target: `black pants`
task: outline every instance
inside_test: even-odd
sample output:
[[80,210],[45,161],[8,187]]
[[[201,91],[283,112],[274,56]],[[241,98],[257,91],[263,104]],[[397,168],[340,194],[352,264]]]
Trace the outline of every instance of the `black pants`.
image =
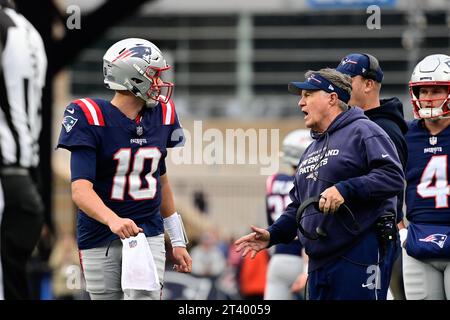
[[3,270],[3,279],[5,300],[22,299],[29,299],[29,290],[27,281],[26,266],[35,246],[40,238],[41,229],[43,224],[43,213],[44,209],[42,200],[33,181],[29,175],[1,175],[0,180],[3,188],[5,205],[1,227],[1,259]]

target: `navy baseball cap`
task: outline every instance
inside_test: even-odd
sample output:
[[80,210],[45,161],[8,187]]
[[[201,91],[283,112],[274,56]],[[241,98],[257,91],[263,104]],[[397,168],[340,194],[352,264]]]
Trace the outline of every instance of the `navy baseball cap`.
[[378,60],[373,56],[369,54],[352,53],[343,58],[337,67],[336,70],[351,77],[359,75],[367,79],[371,79],[381,83],[383,79],[383,72],[379,65]]
[[350,95],[346,91],[335,85],[327,79],[321,76],[317,73],[313,73],[303,82],[290,82],[288,85],[288,91],[293,94],[299,95],[302,90],[322,90],[329,93],[335,92],[338,96],[339,100],[340,100],[346,103],[350,100]]

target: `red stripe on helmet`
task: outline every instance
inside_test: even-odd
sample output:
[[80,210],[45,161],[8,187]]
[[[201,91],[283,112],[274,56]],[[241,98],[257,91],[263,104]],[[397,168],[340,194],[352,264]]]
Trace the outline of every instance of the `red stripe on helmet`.
[[113,62],[114,62],[119,59],[132,52],[130,50],[126,50],[123,52],[112,61]]

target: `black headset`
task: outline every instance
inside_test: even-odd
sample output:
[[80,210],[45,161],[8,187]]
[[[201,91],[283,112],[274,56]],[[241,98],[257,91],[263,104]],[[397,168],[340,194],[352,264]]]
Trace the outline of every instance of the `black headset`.
[[320,226],[316,227],[315,234],[313,234],[308,232],[303,228],[301,224],[301,220],[303,219],[303,213],[305,212],[306,208],[313,204],[315,205],[317,210],[318,210],[318,204],[320,200],[321,196],[315,196],[309,198],[302,202],[300,206],[297,211],[296,218],[297,225],[298,229],[300,232],[302,234],[307,238],[311,240],[316,240],[327,237],[328,235],[326,231],[321,227]]
[[[321,226],[317,226],[315,230],[315,234],[306,231],[301,224],[301,220],[305,217],[304,215],[305,209],[314,203],[316,210],[320,212],[318,206],[321,196],[315,196],[309,198],[302,202],[297,211],[296,217],[297,227],[300,233],[308,239],[313,240],[317,240],[325,238],[328,236],[327,231]],[[353,231],[341,221],[341,223],[346,230],[351,233],[360,231],[360,226],[350,208],[344,203],[340,206],[345,208],[351,216],[353,221]]]
[[377,77],[377,70],[380,68],[378,60],[372,55],[371,55],[367,53],[363,53],[364,57],[365,55],[369,60],[369,69],[365,71],[362,75],[365,78],[374,80],[378,82]]

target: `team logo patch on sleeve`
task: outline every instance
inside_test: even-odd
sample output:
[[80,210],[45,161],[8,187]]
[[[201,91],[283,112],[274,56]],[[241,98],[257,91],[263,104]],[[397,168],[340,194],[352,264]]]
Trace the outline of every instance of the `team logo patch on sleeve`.
[[442,249],[444,246],[445,242],[447,239],[447,235],[443,234],[432,234],[428,236],[419,240],[419,241],[424,242],[429,242],[433,243],[437,245]]
[[63,125],[67,133],[69,133],[75,125],[78,120],[78,119],[75,118],[71,116],[65,116],[63,119],[62,125]]

